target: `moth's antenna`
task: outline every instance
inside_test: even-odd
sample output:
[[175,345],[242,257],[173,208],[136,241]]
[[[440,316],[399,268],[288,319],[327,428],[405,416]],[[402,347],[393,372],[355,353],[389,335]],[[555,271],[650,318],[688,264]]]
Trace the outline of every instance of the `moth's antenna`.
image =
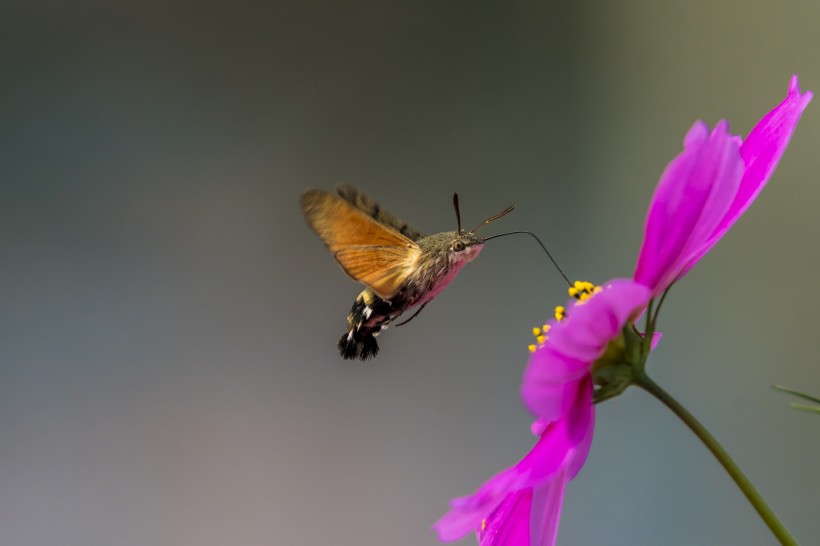
[[[548,256],[551,261],[570,287],[574,286],[567,276],[561,269],[544,244],[534,233],[527,231],[514,231],[489,237],[485,239],[485,242],[491,239],[516,234],[527,234],[533,237],[539,244]],[[499,217],[510,211],[508,210],[496,216]]]
[[455,211],[457,218],[458,231],[457,232],[460,236],[462,232],[461,227],[461,221],[458,194],[454,192],[453,198],[453,202]]
[[472,234],[485,225],[490,223],[502,217],[516,209],[516,205],[512,205],[503,211],[492,216],[481,222],[480,224],[470,231]]

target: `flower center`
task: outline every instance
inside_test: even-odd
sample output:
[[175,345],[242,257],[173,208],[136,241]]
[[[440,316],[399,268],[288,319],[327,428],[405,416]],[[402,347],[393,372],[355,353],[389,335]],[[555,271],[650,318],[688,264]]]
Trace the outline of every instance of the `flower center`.
[[[589,282],[576,280],[568,290],[568,294],[579,302],[575,304],[580,306],[602,290],[602,287],[593,284]],[[548,338],[547,334],[550,328],[550,324],[545,324],[541,327],[533,327],[532,332],[536,340],[536,344],[529,345],[528,349],[531,353],[536,351],[538,347],[543,346],[546,342]],[[564,306],[555,306],[555,320],[560,322],[566,318],[566,310]]]

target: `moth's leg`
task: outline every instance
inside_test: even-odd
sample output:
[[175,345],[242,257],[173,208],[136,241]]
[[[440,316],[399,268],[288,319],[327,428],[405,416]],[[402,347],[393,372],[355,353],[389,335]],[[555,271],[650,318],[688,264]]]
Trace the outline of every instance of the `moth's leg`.
[[406,320],[399,323],[395,326],[400,326],[404,325],[408,323],[413,319],[426,307],[427,303],[423,303],[419,308],[413,315]]

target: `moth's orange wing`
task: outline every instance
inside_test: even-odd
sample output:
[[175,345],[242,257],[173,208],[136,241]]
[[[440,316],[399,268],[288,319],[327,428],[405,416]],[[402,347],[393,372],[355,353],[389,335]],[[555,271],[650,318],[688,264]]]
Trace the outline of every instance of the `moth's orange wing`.
[[330,250],[345,272],[354,279],[365,284],[383,299],[390,299],[401,286],[411,272],[421,251],[418,245],[400,233],[378,222],[339,197],[321,190],[308,190],[301,195],[301,203],[304,214],[309,224]]
[[413,268],[418,252],[413,252],[409,249],[403,249],[395,247],[375,246],[361,246],[342,249],[335,253],[335,257],[347,274],[366,285],[383,299],[390,299],[401,286]]

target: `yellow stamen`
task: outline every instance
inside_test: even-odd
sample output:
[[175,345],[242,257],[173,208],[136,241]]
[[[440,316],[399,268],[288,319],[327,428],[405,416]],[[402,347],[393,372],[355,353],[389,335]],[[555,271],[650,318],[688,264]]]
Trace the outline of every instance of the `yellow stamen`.
[[[600,293],[603,288],[586,281],[576,280],[568,290],[569,295],[577,300],[575,305],[579,305],[590,299],[595,294]],[[533,335],[536,339],[537,344],[529,345],[528,348],[530,352],[535,352],[539,346],[545,344],[548,339],[547,333],[550,331],[550,324],[543,324],[541,328],[537,327],[532,328]],[[559,321],[566,319],[566,308],[558,305],[555,309],[555,319]]]
[[588,299],[602,290],[602,288],[586,281],[576,281],[568,290],[569,295],[582,303],[588,300]]

